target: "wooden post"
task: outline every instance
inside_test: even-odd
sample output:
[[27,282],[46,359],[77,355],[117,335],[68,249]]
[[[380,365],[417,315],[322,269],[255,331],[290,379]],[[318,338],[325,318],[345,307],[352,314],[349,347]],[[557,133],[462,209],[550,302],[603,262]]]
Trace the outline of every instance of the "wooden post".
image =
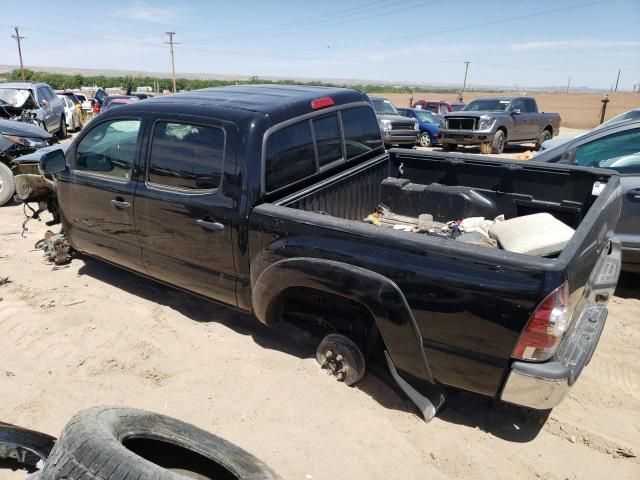
[[604,98],[601,100],[602,104],[600,120],[600,124],[602,124],[604,121],[607,105],[609,101],[608,94],[606,94]]

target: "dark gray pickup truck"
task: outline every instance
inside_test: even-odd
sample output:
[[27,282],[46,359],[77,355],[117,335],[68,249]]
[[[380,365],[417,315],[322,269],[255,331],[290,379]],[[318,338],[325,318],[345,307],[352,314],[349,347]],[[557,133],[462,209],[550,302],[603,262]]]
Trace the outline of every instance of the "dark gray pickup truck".
[[543,143],[559,133],[561,119],[559,114],[539,112],[535,99],[530,97],[505,96],[496,97],[479,98],[466,105],[462,110],[445,114],[439,133],[439,140],[444,150],[449,151],[453,150],[459,145],[469,146],[473,145],[481,147],[481,153],[487,154],[491,153],[500,154],[507,143],[524,143],[535,142],[537,149]]
[[[608,301],[618,279],[621,249],[613,234],[621,208],[619,178],[613,171],[398,149],[386,151],[369,97],[355,90],[313,87],[252,85],[209,89],[147,100],[107,111],[84,128],[65,153],[53,150],[43,155],[41,168],[54,176],[58,211],[66,237],[73,248],[132,271],[250,313],[269,326],[285,320],[316,334],[318,363],[347,385],[358,382],[370,360],[379,358],[428,419],[442,403],[446,385],[529,407],[548,410],[559,402],[590,359],[605,324]],[[425,211],[437,222],[480,216],[492,219],[503,213],[506,223],[536,214],[545,216],[575,232],[556,253],[543,256],[469,244],[439,233],[407,231],[407,223],[423,222]],[[401,230],[381,225],[392,218],[402,220]],[[377,213],[389,209],[396,216],[383,218]]]

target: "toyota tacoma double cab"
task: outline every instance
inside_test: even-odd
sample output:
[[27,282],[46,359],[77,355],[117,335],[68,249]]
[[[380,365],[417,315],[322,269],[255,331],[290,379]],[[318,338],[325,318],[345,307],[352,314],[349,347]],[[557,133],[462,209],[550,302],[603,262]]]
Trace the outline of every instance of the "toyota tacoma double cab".
[[[84,128],[66,151],[54,150],[42,155],[41,168],[52,176],[64,235],[73,249],[184,290],[253,314],[262,324],[295,323],[318,339],[317,361],[339,380],[350,385],[360,380],[369,362],[379,359],[428,420],[445,400],[448,385],[535,409],[549,409],[558,403],[580,374],[597,345],[607,314],[607,303],[618,280],[621,246],[613,236],[621,205],[619,177],[613,171],[400,149],[385,150],[375,112],[367,95],[357,90],[302,86],[249,85],[207,89],[151,99],[107,111]],[[381,226],[379,221],[365,221],[374,212],[387,209],[406,221],[430,213],[434,222],[481,216],[488,218],[504,215],[505,223],[538,213],[575,230],[568,242],[554,254],[543,256],[474,245],[446,237]]]
[[481,153],[487,154],[491,153],[500,154],[508,143],[527,143],[534,142],[538,150],[542,143],[557,135],[559,131],[561,119],[559,114],[539,112],[536,100],[530,97],[510,96],[480,98],[475,100],[465,106],[459,111],[445,114],[442,121],[438,139],[445,151],[455,150],[459,145],[466,146],[480,146]]

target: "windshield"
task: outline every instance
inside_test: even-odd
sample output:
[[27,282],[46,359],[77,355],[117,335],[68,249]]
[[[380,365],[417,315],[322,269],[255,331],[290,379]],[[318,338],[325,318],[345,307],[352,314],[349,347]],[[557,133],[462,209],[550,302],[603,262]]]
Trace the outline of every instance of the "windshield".
[[462,111],[505,111],[510,103],[508,100],[488,99],[484,100],[475,100],[471,102],[462,108]]
[[6,88],[0,87],[0,105],[8,105],[12,107],[22,107],[26,102],[30,95],[30,90],[26,89]]
[[439,121],[433,113],[429,111],[417,111],[416,114],[417,117],[420,123],[438,123]]
[[398,112],[390,101],[383,99],[371,99],[376,113],[386,115],[398,115]]
[[636,119],[640,119],[640,109],[636,109],[624,113],[617,116],[605,122],[596,128],[599,128],[613,124],[628,120]]

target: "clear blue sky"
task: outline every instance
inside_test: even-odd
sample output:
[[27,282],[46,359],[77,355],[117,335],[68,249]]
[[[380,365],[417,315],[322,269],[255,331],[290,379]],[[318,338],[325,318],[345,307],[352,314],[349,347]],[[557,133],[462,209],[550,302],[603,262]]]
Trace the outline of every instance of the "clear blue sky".
[[621,68],[620,89],[629,90],[640,80],[640,0],[548,0],[522,1],[326,0],[320,2],[285,0],[276,2],[256,1],[200,1],[130,0],[111,2],[57,0],[57,2],[2,0],[3,13],[0,19],[0,64],[18,64],[16,43],[11,37],[13,25],[19,25],[24,36],[24,58],[26,67],[45,66],[147,70],[165,73],[171,72],[166,31],[176,31],[176,72],[293,77],[348,78],[393,81],[399,84],[417,82],[462,84],[465,60],[470,61],[468,84],[536,86],[565,85],[570,74],[572,85],[609,89]]

